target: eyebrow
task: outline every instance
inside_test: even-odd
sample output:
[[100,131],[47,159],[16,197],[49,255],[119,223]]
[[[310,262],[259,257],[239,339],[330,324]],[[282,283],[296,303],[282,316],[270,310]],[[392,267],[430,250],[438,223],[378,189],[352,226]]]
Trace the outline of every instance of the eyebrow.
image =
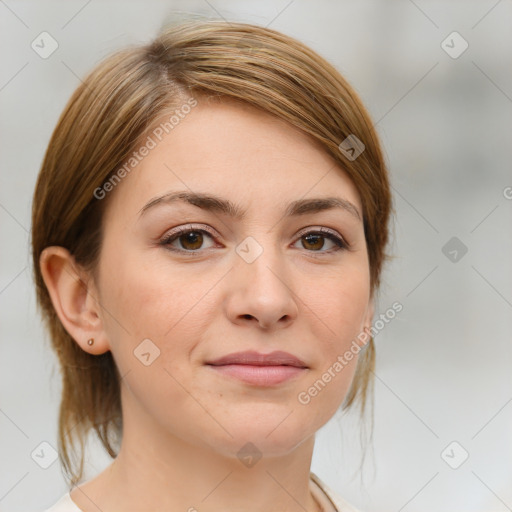
[[[247,211],[243,209],[229,200],[214,195],[184,191],[177,191],[167,193],[161,196],[151,199],[139,212],[140,217],[150,209],[160,204],[169,204],[180,201],[187,203],[205,210],[224,214],[235,219],[242,220],[246,215]],[[356,206],[348,200],[337,197],[322,197],[296,200],[290,203],[284,212],[284,216],[297,216],[335,209],[341,209],[347,212],[360,221],[362,220],[359,212]]]

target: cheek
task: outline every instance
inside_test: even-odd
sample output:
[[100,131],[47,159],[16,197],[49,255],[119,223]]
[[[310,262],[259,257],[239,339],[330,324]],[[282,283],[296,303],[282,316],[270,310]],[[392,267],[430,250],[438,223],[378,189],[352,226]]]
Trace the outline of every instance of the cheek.
[[220,276],[209,276],[199,277],[189,270],[185,271],[178,266],[172,266],[162,255],[154,254],[159,257],[149,258],[126,257],[121,262],[105,257],[102,272],[102,299],[106,313],[104,317],[107,332],[114,354],[120,357],[125,353],[131,354],[143,340],[149,339],[160,349],[159,364],[174,363],[181,358],[186,357],[207,327],[209,308],[214,307],[211,303],[213,294],[207,294]]
[[208,328],[207,324],[211,319],[210,311],[213,306],[211,297],[208,293],[220,276],[198,277],[189,271],[185,272],[177,267],[173,268],[168,262],[157,261],[149,262],[127,257],[122,261],[115,262],[106,258],[102,270],[102,299],[104,306],[103,320],[113,356],[126,385],[130,391],[126,398],[134,409],[141,404],[163,423],[172,423],[171,409],[162,412],[161,403],[173,403],[173,410],[181,410],[185,415],[200,416],[201,411],[185,390],[194,391],[194,386],[190,379],[190,354]]
[[307,384],[297,395],[297,403],[308,410],[315,410],[319,420],[326,421],[337,411],[348,391],[353,379],[363,339],[357,337],[362,334],[369,300],[369,273],[364,264],[358,264],[317,282],[320,286],[302,290],[302,296],[307,297],[306,302],[312,318],[311,326],[314,318],[318,333],[311,332],[315,343],[319,348],[318,364]]
[[323,335],[318,337],[326,341],[326,349],[342,350],[346,345],[350,345],[352,338],[360,334],[363,328],[370,297],[370,284],[368,268],[364,263],[355,261],[352,265],[348,266],[337,272],[333,272],[314,283],[310,282],[304,287],[301,293],[303,297],[307,298],[306,302],[312,315],[316,316],[320,321],[319,326],[322,330]]

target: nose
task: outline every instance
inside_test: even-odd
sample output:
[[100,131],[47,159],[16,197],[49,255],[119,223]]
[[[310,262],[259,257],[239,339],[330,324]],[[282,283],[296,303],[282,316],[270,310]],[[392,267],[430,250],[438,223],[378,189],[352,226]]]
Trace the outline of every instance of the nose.
[[284,328],[291,324],[298,314],[297,297],[294,293],[292,279],[284,261],[275,251],[265,247],[262,253],[253,261],[249,263],[239,256],[235,257],[234,267],[230,273],[228,297],[226,301],[227,315],[232,322],[238,324],[254,324],[265,330],[270,330]]

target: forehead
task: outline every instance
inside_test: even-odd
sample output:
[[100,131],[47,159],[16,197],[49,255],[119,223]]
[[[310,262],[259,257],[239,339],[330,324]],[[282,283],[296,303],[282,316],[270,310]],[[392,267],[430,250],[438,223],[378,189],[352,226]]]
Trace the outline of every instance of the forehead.
[[170,128],[169,116],[158,120],[154,127],[160,127],[159,138],[150,132],[151,144],[148,139],[143,139],[142,143],[152,147],[117,186],[111,199],[115,210],[127,209],[139,211],[151,199],[171,191],[181,190],[196,193],[210,193],[228,198],[237,203],[251,204],[260,209],[310,196],[334,195],[341,196],[355,204],[360,211],[361,204],[357,190],[346,173],[318,142],[305,133],[283,120],[244,103],[232,101],[211,102],[198,98],[198,104]]

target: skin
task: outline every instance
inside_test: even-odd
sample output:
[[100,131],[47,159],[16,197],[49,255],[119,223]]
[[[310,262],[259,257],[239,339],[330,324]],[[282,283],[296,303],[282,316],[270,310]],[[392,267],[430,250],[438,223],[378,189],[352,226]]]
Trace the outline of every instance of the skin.
[[[119,456],[100,475],[70,491],[72,499],[84,511],[174,510],[208,512],[232,510],[301,512],[319,510],[309,490],[309,477],[315,434],[334,414],[344,400],[356,369],[357,355],[307,404],[301,404],[296,396],[310,387],[349,347],[355,338],[370,327],[374,311],[363,222],[340,208],[292,217],[283,217],[286,204],[302,198],[340,197],[351,202],[363,216],[359,194],[345,173],[318,144],[296,128],[254,108],[226,101],[219,103],[200,102],[104,200],[109,200],[104,220],[104,238],[96,280],[77,265],[65,248],[47,247],[41,257],[41,270],[60,320],[82,349],[96,355],[111,350],[122,377],[123,439]],[[304,360],[309,368],[293,379],[271,387],[254,386],[219,374],[204,362],[240,350],[287,351]],[[222,213],[207,211],[184,202],[157,205],[140,214],[140,210],[154,198],[175,189],[219,195],[247,210],[245,218],[236,220]],[[197,242],[183,236],[169,243],[182,254],[158,243],[175,226],[210,227],[215,236],[201,233]],[[251,264],[241,258],[235,249],[250,235],[264,250]],[[350,244],[350,249],[340,249],[326,236],[308,242],[303,233],[326,227]],[[146,367],[133,352],[147,338],[161,351],[158,357]],[[251,467],[242,464],[236,453],[249,441],[255,445],[263,457]]]

